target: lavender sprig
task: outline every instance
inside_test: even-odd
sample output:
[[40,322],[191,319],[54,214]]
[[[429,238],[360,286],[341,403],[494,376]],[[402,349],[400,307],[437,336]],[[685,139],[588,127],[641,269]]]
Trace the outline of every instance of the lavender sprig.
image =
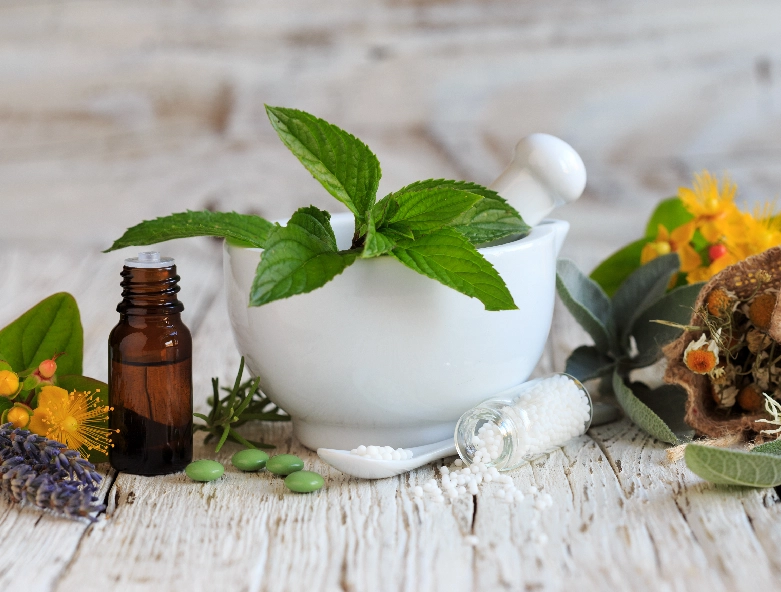
[[94,521],[94,515],[106,507],[95,503],[99,500],[94,495],[102,479],[90,462],[80,456],[80,452],[69,449],[63,444],[32,433],[20,428],[14,428],[11,423],[0,426],[0,474],[2,478],[0,486],[14,502],[29,502],[36,506],[70,518],[84,517]]

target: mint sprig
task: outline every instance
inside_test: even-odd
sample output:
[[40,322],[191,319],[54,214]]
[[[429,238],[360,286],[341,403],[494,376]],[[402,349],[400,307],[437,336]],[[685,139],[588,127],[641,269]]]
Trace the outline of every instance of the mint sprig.
[[355,232],[349,250],[339,250],[330,222],[330,214],[312,206],[299,209],[285,226],[273,224],[257,216],[214,212],[187,212],[143,222],[131,228],[106,251],[133,245],[146,245],[189,236],[219,236],[264,249],[251,290],[249,301],[251,306],[258,306],[319,288],[342,272],[357,259],[390,256],[412,269],[483,303],[487,310],[512,310],[517,308],[503,279],[474,246],[510,237],[523,237],[530,229],[516,211],[494,191],[470,182],[441,179],[418,181],[376,200],[381,171],[378,159],[363,142],[332,124],[300,110],[266,106],[270,121],[282,141],[327,191],[351,211],[355,219]]
[[253,247],[263,247],[269,232],[274,225],[260,216],[239,214],[234,212],[187,211],[143,222],[129,229],[104,252],[108,252],[130,246],[144,246],[179,238],[186,238],[198,236],[214,236],[233,239],[244,242]]
[[338,252],[334,234],[330,224],[330,214],[311,206],[297,210],[291,218],[286,227],[274,227],[267,240],[264,253],[258,266],[250,294],[250,306],[260,306],[276,300],[311,291],[322,286],[339,274],[355,260],[356,252]]

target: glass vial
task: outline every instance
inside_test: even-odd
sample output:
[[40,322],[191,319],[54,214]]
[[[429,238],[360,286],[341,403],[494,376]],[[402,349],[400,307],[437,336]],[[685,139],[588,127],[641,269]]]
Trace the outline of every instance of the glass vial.
[[458,454],[467,465],[482,462],[488,467],[494,466],[501,471],[512,469],[533,458],[552,451],[574,438],[585,433],[591,424],[593,412],[590,395],[582,383],[570,375],[559,373],[524,383],[497,396],[466,412],[458,421],[455,432],[455,441]]
[[112,435],[113,446],[109,451],[110,464],[118,471],[142,475],[161,475],[183,470],[192,458],[192,341],[190,332],[181,319],[183,305],[176,296],[180,289],[174,260],[154,252],[143,252],[134,258],[126,259],[122,273],[122,302],[116,307],[121,317],[109,336],[109,376],[110,426],[116,433]]

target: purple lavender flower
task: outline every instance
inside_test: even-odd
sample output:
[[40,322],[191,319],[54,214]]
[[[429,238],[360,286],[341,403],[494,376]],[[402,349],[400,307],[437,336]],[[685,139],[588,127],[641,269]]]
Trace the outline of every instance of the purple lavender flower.
[[14,502],[26,502],[70,518],[84,517],[93,520],[95,515],[106,507],[96,503],[98,499],[95,495],[102,478],[95,470],[95,466],[80,456],[79,452],[68,449],[61,443],[35,434],[8,423],[0,426],[0,473],[0,487]]

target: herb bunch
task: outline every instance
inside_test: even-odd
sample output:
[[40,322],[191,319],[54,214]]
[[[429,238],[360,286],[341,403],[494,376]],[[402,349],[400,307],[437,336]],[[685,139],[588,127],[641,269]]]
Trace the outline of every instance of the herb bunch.
[[[204,431],[208,433],[205,439],[206,444],[213,439],[219,439],[214,452],[219,452],[224,443],[229,439],[248,448],[273,448],[274,446],[261,442],[249,440],[240,435],[235,429],[251,420],[272,421],[289,421],[291,416],[280,414],[281,410],[262,393],[259,387],[261,379],[257,378],[241,382],[245,363],[243,356],[232,388],[220,387],[218,378],[212,378],[213,394],[207,402],[212,406],[208,415],[197,413],[192,414],[206,423],[194,425],[194,431]],[[220,398],[220,390],[229,393],[224,398]]]
[[477,251],[476,246],[513,236],[522,237],[530,231],[517,211],[494,191],[470,182],[436,179],[415,182],[376,200],[381,171],[378,159],[365,144],[344,130],[302,111],[266,106],[267,114],[280,139],[333,197],[345,205],[354,215],[354,234],[349,249],[339,250],[330,221],[330,214],[313,206],[298,209],[284,227],[257,216],[234,213],[188,211],[143,222],[129,229],[106,252],[133,245],[147,245],[178,238],[197,236],[219,236],[236,241],[245,246],[265,249],[252,286],[249,301],[250,306],[259,306],[321,287],[359,259],[389,256],[417,272],[482,302],[487,310],[511,310],[517,308],[505,283],[490,263]]
[[25,429],[15,428],[10,422],[0,426],[0,475],[0,488],[15,502],[28,502],[38,507],[69,518],[86,518],[94,522],[95,515],[106,507],[96,503],[98,499],[95,495],[102,479],[93,465],[74,450],[69,449],[63,444],[32,433]]

